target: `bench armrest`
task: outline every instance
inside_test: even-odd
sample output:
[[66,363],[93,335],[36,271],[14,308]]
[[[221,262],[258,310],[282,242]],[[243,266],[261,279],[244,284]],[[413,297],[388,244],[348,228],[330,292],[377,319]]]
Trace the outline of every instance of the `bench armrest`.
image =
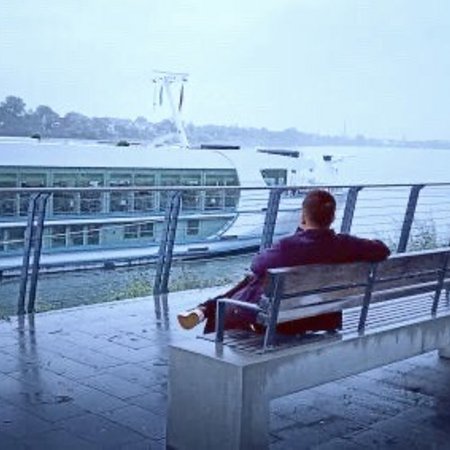
[[264,311],[261,307],[256,304],[229,298],[220,298],[217,300],[216,315],[216,322],[215,327],[216,335],[215,342],[223,342],[225,321],[225,308],[227,304],[259,313]]
[[223,303],[232,305],[244,308],[250,310],[258,312],[262,312],[263,310],[259,305],[254,303],[244,302],[239,300],[228,298],[221,298],[217,300],[218,304]]

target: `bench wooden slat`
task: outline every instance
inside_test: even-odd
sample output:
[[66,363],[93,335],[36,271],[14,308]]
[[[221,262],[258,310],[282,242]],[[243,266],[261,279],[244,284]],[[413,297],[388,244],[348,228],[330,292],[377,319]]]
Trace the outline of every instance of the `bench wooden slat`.
[[386,277],[391,277],[400,276],[406,273],[419,273],[442,268],[446,256],[449,252],[448,248],[444,249],[437,249],[432,251],[416,252],[405,254],[395,254],[385,261],[378,263],[377,272],[377,277],[381,278]]
[[288,295],[295,293],[306,292],[319,288],[324,289],[346,285],[347,286],[366,284],[371,263],[361,263],[307,265],[288,268],[269,269],[269,273],[274,276],[285,275],[283,294]]
[[[280,308],[278,319],[278,323],[282,323],[293,320],[309,317],[320,314],[337,311],[345,309],[357,307],[362,305],[363,295],[352,296],[344,297],[340,300],[333,301],[331,296],[328,300],[324,297],[315,296],[317,300],[314,304],[311,298],[308,302],[303,303],[303,298],[290,299],[290,308]],[[437,285],[437,281],[430,282],[395,288],[391,289],[375,290],[372,295],[371,304],[374,304],[395,299],[411,297],[419,294],[434,293]],[[445,283],[448,288],[450,285],[450,278]]]
[[364,292],[364,288],[354,288],[352,289],[340,289],[335,291],[318,294],[306,295],[300,295],[286,299],[282,299],[279,310],[283,311],[304,306],[309,306],[313,305],[326,303],[337,299],[341,299],[353,297],[357,297],[362,299]]

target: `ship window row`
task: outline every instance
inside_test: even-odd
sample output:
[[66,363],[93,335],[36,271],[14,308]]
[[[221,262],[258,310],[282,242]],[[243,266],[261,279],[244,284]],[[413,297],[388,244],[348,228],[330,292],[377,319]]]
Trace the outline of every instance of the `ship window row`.
[[[137,213],[162,212],[166,209],[169,199],[169,194],[165,192],[132,191],[134,192],[113,192],[109,193],[93,192],[81,192],[76,193],[64,192],[54,193],[49,202],[48,215],[81,215],[119,213]],[[232,190],[217,189],[206,191],[186,191],[182,193],[182,211],[205,211],[228,210],[235,208],[239,197],[239,190]],[[0,216],[27,216],[31,194],[16,194],[0,193]]]
[[[0,173],[0,187],[98,187],[109,186],[113,187],[132,186],[230,186],[239,184],[234,170],[200,171],[161,171],[153,173],[130,173],[110,172],[104,173],[88,171],[84,172],[17,173]],[[112,192],[108,193],[94,192],[81,192],[77,193],[65,192],[54,193],[49,203],[49,215],[95,214],[110,213],[156,212],[165,210],[168,200],[168,192],[132,191],[134,192]],[[231,190],[216,189],[207,191],[185,191],[182,195],[182,210],[211,210],[230,209],[236,206],[239,194],[238,190]],[[0,193],[0,216],[7,216],[26,215],[28,210],[30,194]]]
[[[111,224],[111,225],[86,224],[56,225],[46,226],[44,230],[43,242],[44,248],[84,247],[87,246],[99,245],[107,241],[114,245],[114,242],[120,243],[122,239],[127,240],[141,240],[154,241],[156,237],[155,222],[143,222],[139,223]],[[20,250],[24,248],[25,231],[25,227],[8,227],[0,229],[0,252],[5,251]],[[186,236],[198,236],[200,233],[200,220],[196,219],[190,219],[185,222],[185,232]]]
[[142,170],[107,171],[99,169],[58,169],[52,168],[41,170],[26,168],[4,168],[0,173],[0,187],[69,187],[150,186],[237,186],[238,182],[236,171],[232,169],[201,170],[187,169],[180,170],[170,169],[164,169],[148,171]]
[[[91,245],[96,245],[100,244],[100,229],[99,225],[89,224],[87,225],[60,225],[46,226],[44,230],[44,239],[43,244],[45,248],[73,247]],[[0,228],[0,251],[9,251],[24,249],[25,231],[25,227]]]

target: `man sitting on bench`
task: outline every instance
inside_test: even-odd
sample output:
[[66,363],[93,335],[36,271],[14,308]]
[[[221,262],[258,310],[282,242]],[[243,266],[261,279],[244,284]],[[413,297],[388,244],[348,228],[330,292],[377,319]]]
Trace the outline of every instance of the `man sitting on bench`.
[[[282,239],[271,247],[254,256],[251,266],[252,274],[248,276],[229,291],[217,297],[210,299],[191,310],[178,314],[178,320],[183,329],[190,329],[206,319],[204,333],[214,332],[215,328],[216,307],[217,299],[224,297],[255,303],[261,298],[267,269],[281,267],[289,267],[306,264],[326,264],[367,261],[376,262],[386,259],[391,252],[382,241],[364,239],[344,234],[337,234],[330,227],[335,218],[336,202],[333,196],[325,190],[313,190],[308,193],[303,202],[300,226],[293,235]],[[276,332],[284,334],[298,334],[308,331],[337,330],[342,328],[342,312],[338,311],[278,324]],[[259,332],[264,328],[257,323],[256,313],[237,307],[228,307],[225,316],[225,329],[241,329]]]

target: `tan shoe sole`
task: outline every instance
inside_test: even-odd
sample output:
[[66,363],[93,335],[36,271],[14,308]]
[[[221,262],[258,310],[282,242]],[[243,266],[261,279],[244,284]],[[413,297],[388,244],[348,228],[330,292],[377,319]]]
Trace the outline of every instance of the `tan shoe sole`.
[[194,328],[194,327],[200,323],[200,321],[199,317],[195,311],[189,311],[191,312],[186,312],[178,314],[177,317],[179,323],[181,327],[187,330]]

